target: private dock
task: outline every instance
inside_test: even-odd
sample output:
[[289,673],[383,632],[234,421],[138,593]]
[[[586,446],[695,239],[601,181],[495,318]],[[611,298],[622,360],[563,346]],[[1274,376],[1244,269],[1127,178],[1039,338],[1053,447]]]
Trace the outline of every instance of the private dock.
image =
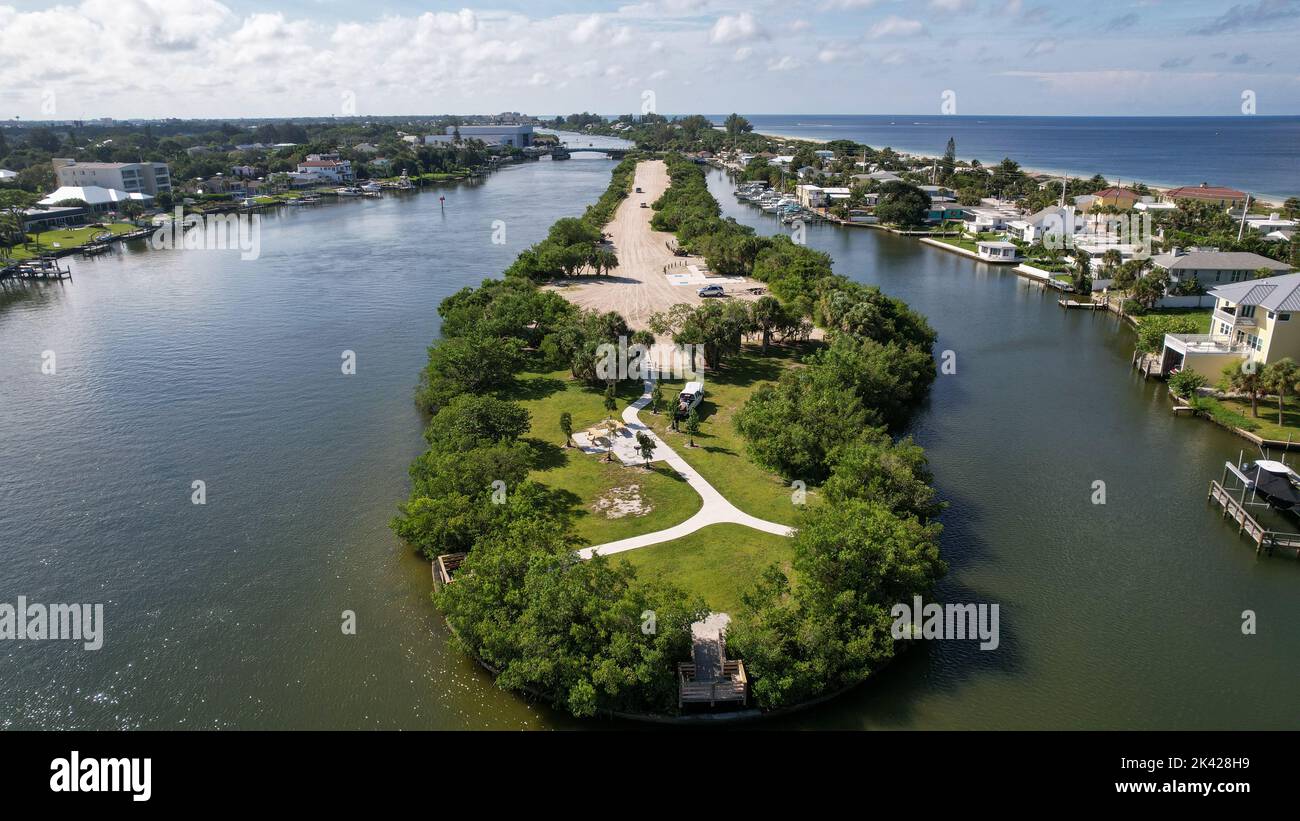
[[[1296,556],[1300,558],[1300,533],[1277,531],[1264,527],[1249,511],[1250,506],[1268,506],[1265,502],[1257,500],[1255,490],[1248,487],[1250,480],[1231,462],[1225,462],[1224,481],[1211,480],[1206,499],[1222,508],[1222,518],[1230,518],[1239,525],[1239,531],[1256,544],[1256,553],[1265,552],[1270,555],[1278,548],[1294,551]],[[1229,488],[1226,484],[1229,473],[1242,482],[1240,488]],[[1247,500],[1247,489],[1251,491]],[[1233,492],[1239,495],[1234,499]]]
[[60,265],[57,259],[53,257],[42,257],[35,259],[22,261],[10,264],[0,270],[0,280],[63,280],[72,278],[71,270]]
[[1101,310],[1105,310],[1107,306],[1096,302],[1083,302],[1067,299],[1058,299],[1058,305],[1065,309]]

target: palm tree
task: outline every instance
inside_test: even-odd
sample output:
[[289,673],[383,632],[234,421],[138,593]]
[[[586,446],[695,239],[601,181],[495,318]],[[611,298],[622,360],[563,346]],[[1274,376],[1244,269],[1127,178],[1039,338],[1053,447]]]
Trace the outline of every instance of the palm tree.
[[642,431],[637,431],[636,438],[638,446],[638,451],[644,460],[644,465],[648,470],[656,445],[654,439]]
[[688,434],[688,445],[695,448],[693,437],[699,433],[700,426],[700,422],[698,414],[695,408],[691,408],[687,416],[686,423],[686,430]]
[[650,406],[653,414],[658,415],[660,406],[663,400],[663,391],[660,383],[656,381],[653,386],[650,399]]
[[1284,404],[1287,391],[1293,388],[1300,378],[1300,366],[1288,356],[1266,366],[1263,371],[1262,380],[1265,388],[1278,396],[1278,424],[1283,425]]
[[1262,374],[1256,363],[1252,360],[1246,360],[1239,364],[1229,364],[1223,369],[1224,378],[1223,382],[1227,389],[1233,392],[1249,395],[1251,406],[1252,416],[1258,418],[1258,396],[1264,388],[1264,382]]
[[617,425],[613,419],[613,414],[617,407],[617,401],[615,397],[615,386],[613,381],[609,381],[604,396],[604,406],[607,413],[607,426],[609,430],[609,446],[606,457],[607,462],[613,462],[614,441],[616,434]]
[[565,441],[564,446],[566,449],[571,447],[571,439],[573,430],[571,413],[566,411],[561,413],[559,421],[560,428],[565,436]]

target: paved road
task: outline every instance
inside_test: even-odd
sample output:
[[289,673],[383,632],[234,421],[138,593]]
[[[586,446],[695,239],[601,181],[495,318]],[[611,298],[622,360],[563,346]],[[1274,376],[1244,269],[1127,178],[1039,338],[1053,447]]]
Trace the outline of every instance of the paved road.
[[646,380],[644,394],[623,411],[622,419],[634,438],[638,431],[644,432],[656,441],[655,461],[664,461],[685,478],[702,498],[703,504],[700,510],[688,520],[667,529],[582,549],[578,554],[585,559],[597,555],[609,555],[677,539],[712,524],[735,523],[773,534],[787,536],[793,535],[795,528],[757,518],[740,510],[727,500],[691,466],[639,419],[639,411],[650,403],[653,381]]

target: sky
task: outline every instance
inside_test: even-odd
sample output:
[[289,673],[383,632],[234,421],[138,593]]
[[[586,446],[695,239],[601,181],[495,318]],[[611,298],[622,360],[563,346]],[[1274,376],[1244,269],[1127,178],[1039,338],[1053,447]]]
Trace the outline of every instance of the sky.
[[520,113],[664,113],[1074,115],[1237,115],[1247,92],[1257,114],[1300,114],[1300,0],[1092,0],[1082,3],[1053,0],[649,0],[630,4],[589,0],[487,0],[474,4],[397,0],[86,0],[79,2],[0,0],[0,119],[47,120],[156,117],[257,117]]

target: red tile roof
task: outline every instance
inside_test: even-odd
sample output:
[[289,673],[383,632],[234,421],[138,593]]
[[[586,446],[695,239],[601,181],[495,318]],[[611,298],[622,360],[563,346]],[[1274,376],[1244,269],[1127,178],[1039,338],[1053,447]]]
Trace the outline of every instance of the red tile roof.
[[1203,184],[1199,186],[1185,186],[1169,190],[1165,195],[1170,198],[1211,199],[1215,200],[1230,199],[1244,199],[1246,194],[1238,190],[1220,186],[1210,186]]
[[1136,192],[1130,189],[1122,187],[1109,187],[1104,189],[1094,192],[1092,196],[1099,197],[1112,197],[1123,196],[1128,197],[1130,196],[1135,198],[1139,196]]

